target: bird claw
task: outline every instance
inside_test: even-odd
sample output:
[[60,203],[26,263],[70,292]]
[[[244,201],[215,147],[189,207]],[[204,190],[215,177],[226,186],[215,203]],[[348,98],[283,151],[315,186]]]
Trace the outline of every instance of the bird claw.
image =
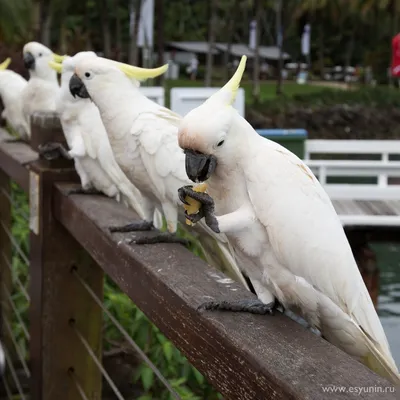
[[267,315],[265,314],[273,315],[275,314],[276,306],[276,302],[272,302],[267,304],[258,299],[244,299],[246,300],[228,301],[209,301],[201,304],[198,308],[198,310],[203,310],[214,311],[216,310],[221,311],[244,312],[254,314]]
[[191,242],[189,240],[179,237],[174,234],[167,232],[163,232],[153,236],[148,236],[137,238],[138,239],[134,238],[130,240],[129,239],[129,244],[143,245],[145,244],[168,243],[177,243],[182,245],[186,247],[190,246]]
[[109,231],[112,233],[118,232],[120,233],[124,233],[138,231],[149,231],[153,229],[154,227],[153,223],[150,221],[137,221],[139,222],[134,222],[126,225],[120,226],[113,226],[109,227]]
[[61,143],[55,142],[49,142],[45,144],[39,145],[38,149],[39,155],[46,159],[46,160],[51,161],[62,157],[69,160],[72,159],[68,152],[63,146]]
[[204,210],[204,209],[202,206],[196,214],[188,214],[186,210],[185,211],[184,213],[186,218],[191,222],[194,224],[198,222],[204,217],[205,217]]
[[104,193],[93,188],[89,188],[85,189],[81,187],[78,188],[70,189],[65,192],[66,196],[77,194],[84,195],[100,195],[104,196]]
[[178,196],[181,202],[185,204],[185,205],[189,205],[189,204],[186,200],[187,192],[186,194],[186,189],[192,189],[193,187],[192,185],[189,185],[182,187],[178,189]]
[[195,200],[199,201],[201,205],[197,213],[188,215],[185,210],[185,217],[193,223],[198,223],[203,217],[206,223],[214,232],[219,233],[220,231],[218,222],[214,212],[215,206],[214,201],[210,195],[204,192],[197,192],[193,190],[193,186],[189,185],[181,187],[178,191],[178,195],[181,201],[188,205],[184,197],[188,196]]
[[205,192],[197,192],[193,190],[193,186],[192,185],[188,185],[182,187],[178,189],[178,193],[180,200],[186,204],[188,204],[185,199],[186,196],[188,196],[195,200],[199,201],[202,205],[209,206],[214,206],[214,201],[211,196]]

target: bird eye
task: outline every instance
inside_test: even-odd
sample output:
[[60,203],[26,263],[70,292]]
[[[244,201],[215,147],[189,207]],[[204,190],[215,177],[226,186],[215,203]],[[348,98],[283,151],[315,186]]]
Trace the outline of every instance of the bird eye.
[[42,53],[39,53],[38,56],[41,57],[42,55]]
[[90,78],[91,74],[89,72],[85,72],[85,77]]
[[225,140],[221,140],[217,145],[219,147],[223,145],[224,141]]

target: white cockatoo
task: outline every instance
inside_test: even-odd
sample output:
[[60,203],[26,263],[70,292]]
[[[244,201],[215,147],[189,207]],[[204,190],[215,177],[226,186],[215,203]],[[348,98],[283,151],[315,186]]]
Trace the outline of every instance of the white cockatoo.
[[8,58],[0,64],[0,97],[2,100],[4,108],[2,112],[1,117],[6,120],[11,127],[18,135],[20,139],[28,139],[28,127],[22,112],[21,94],[27,83],[26,79],[17,73],[7,69],[12,59]]
[[[152,69],[146,69],[134,67],[104,59],[85,59],[78,63],[75,69],[76,74],[71,78],[70,89],[72,94],[91,99],[98,107],[109,138],[116,160],[131,182],[139,189],[143,196],[146,215],[145,222],[152,222],[154,208],[161,210],[167,222],[168,233],[163,233],[159,235],[134,241],[139,244],[183,241],[175,236],[178,220],[178,210],[182,211],[180,217],[185,221],[183,210],[179,208],[178,188],[190,182],[185,174],[184,155],[178,144],[177,138],[178,126],[182,118],[147,98],[139,90],[139,80],[157,76],[165,72],[168,66]],[[247,286],[245,279],[237,267],[232,250],[224,235],[217,235],[208,228],[205,223],[201,223],[193,230],[209,263]],[[127,231],[123,226],[122,231]],[[116,227],[113,231],[119,231]]]
[[127,205],[135,209],[141,218],[145,218],[141,205],[142,200],[140,193],[127,178],[118,165],[114,157],[109,140],[97,108],[91,100],[72,96],[69,89],[69,82],[74,72],[74,68],[78,61],[88,58],[97,58],[95,52],[87,51],[78,53],[71,57],[66,56],[61,64],[54,61],[49,62],[50,67],[61,74],[61,86],[57,100],[57,111],[69,149],[68,153],[59,143],[50,143],[43,146],[40,152],[45,153],[50,144],[51,153],[57,147],[65,157],[74,159],[75,167],[80,178],[82,190],[74,190],[69,193],[93,193],[93,189],[119,201],[121,197]]
[[37,42],[29,42],[23,46],[23,58],[25,67],[29,70],[30,79],[22,92],[21,97],[23,112],[26,122],[29,126],[28,135],[30,138],[30,119],[32,114],[36,112],[56,112],[56,100],[58,95],[59,87],[56,71],[51,68],[48,63],[53,60],[56,55],[47,47]]
[[[207,193],[196,193],[189,186],[180,190],[181,199],[188,195],[202,203],[199,213],[188,217],[194,223],[205,217],[207,223],[215,232],[226,234],[234,247],[241,266],[250,279],[265,287],[284,307],[300,314],[314,327],[320,331],[323,337],[395,384],[400,384],[398,371],[390,351],[387,339],[368,292],[359,271],[341,223],[328,196],[314,175],[301,159],[282,146],[260,136],[244,118],[232,107],[245,67],[247,57],[243,57],[236,72],[229,82],[200,106],[189,112],[183,119],[179,129],[179,145],[185,151],[187,176],[194,182],[207,182]],[[217,301],[203,303],[203,309],[230,309],[258,313],[267,312],[269,307],[258,301],[228,304]]]

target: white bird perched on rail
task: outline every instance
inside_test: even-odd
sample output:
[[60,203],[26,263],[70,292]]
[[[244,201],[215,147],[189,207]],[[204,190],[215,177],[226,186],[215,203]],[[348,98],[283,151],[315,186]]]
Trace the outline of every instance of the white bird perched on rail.
[[28,135],[28,126],[23,115],[22,110],[21,94],[27,83],[26,79],[17,73],[7,69],[12,60],[8,57],[5,61],[0,64],[0,96],[4,105],[4,109],[1,116],[6,120],[11,127],[18,135],[22,139],[27,139]]
[[[70,85],[71,93],[85,98],[90,97],[99,109],[117,162],[132,182],[141,192],[145,200],[144,204],[146,213],[145,224],[133,224],[126,229],[113,228],[113,231],[127,231],[151,229],[154,208],[161,209],[166,219],[169,233],[134,241],[139,244],[162,242],[183,242],[174,235],[177,229],[179,204],[178,187],[189,183],[184,166],[184,155],[178,145],[177,138],[178,127],[181,117],[145,97],[139,90],[139,80],[157,76],[165,72],[168,66],[152,69],[144,69],[118,63],[112,64],[109,60],[99,59],[84,60],[76,65],[76,75],[71,78]],[[225,236],[218,236],[202,223],[197,226],[194,232],[209,262],[246,286],[246,282],[238,269],[232,251]],[[181,218],[185,220],[182,211]]]
[[57,77],[57,73],[49,66],[48,62],[53,60],[56,55],[47,47],[37,42],[29,42],[23,46],[23,58],[25,67],[29,70],[30,78],[21,95],[24,117],[29,127],[28,134],[30,138],[30,118],[33,113],[38,112],[49,112],[56,111],[56,100],[58,95],[59,87]]
[[[328,196],[309,168],[295,155],[283,147],[258,135],[249,123],[232,107],[245,67],[246,57],[242,57],[236,73],[226,85],[201,105],[187,114],[183,119],[179,129],[179,144],[186,154],[186,172],[193,182],[207,182],[208,193],[196,193],[189,186],[179,190],[182,201],[188,195],[202,203],[199,213],[188,217],[195,223],[205,217],[207,223],[214,231],[226,234],[237,252],[241,265],[250,278],[262,285],[275,296],[283,306],[299,313],[314,327],[320,330],[323,337],[397,385],[400,381],[398,371],[390,351],[387,339],[368,292],[359,271],[340,221]],[[202,304],[203,309],[221,309],[263,313],[269,311],[269,307],[260,301],[243,301],[232,304],[216,300]]]
[[49,62],[50,67],[61,74],[61,86],[57,102],[57,110],[66,140],[70,150],[65,150],[60,143],[47,143],[39,149],[42,154],[54,153],[57,148],[64,157],[74,159],[76,169],[81,181],[82,189],[70,191],[70,193],[93,193],[93,190],[115,198],[119,201],[121,197],[127,205],[135,209],[141,218],[145,216],[141,206],[142,198],[140,193],[127,178],[116,162],[103,124],[98,109],[91,100],[72,96],[69,89],[69,82],[78,61],[85,59],[98,57],[93,51],[79,52],[72,57],[65,57],[61,64],[54,61]]

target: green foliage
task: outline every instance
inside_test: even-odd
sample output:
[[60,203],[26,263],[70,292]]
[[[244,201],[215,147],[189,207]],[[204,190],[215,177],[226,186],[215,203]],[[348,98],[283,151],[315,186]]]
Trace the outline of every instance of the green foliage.
[[292,108],[299,107],[312,107],[316,108],[337,105],[352,105],[369,106],[377,108],[400,107],[400,90],[383,86],[376,87],[360,87],[353,90],[343,90],[325,89],[314,92],[293,94],[293,95],[265,101],[260,107],[260,111],[263,109],[282,111]]
[[[107,277],[104,284],[104,303],[107,308],[168,380],[176,392],[185,400],[218,399],[218,395],[199,372],[194,368],[180,352],[143,313],[140,309],[136,307],[128,297],[120,291],[116,284]],[[28,198],[17,185],[12,183],[12,197],[15,205],[12,212],[12,233],[18,243],[25,254],[29,254],[29,226],[26,218],[29,214]],[[132,382],[143,390],[140,400],[172,400],[172,397],[152,371],[145,363],[139,363],[132,374]],[[109,350],[116,347],[124,345],[124,339],[118,330],[105,314],[104,316],[104,350]],[[28,280],[28,270],[27,266],[14,250],[12,262],[14,280],[17,276],[26,287]],[[29,305],[18,286],[14,284],[13,299],[24,321],[28,324],[28,315]],[[28,346],[22,328],[14,317],[12,325],[13,330],[24,354],[28,355]],[[186,232],[181,229],[179,234],[193,240],[192,251],[196,254],[202,256],[201,252],[193,239]]]
[[[24,254],[29,254],[29,231],[28,224],[26,217],[29,213],[29,209],[27,198],[23,191],[14,183],[12,183],[12,198],[14,205],[12,212],[12,227],[11,232],[19,246]],[[27,288],[28,276],[27,266],[23,259],[18,254],[14,247],[12,253],[12,260],[13,282],[19,279],[26,289]],[[29,304],[18,286],[13,285],[12,299],[23,321],[27,324],[28,318]],[[28,355],[29,346],[20,323],[15,316],[12,320],[12,329],[23,354]]]
[[[121,293],[113,282],[108,277],[105,282],[104,299],[105,305],[124,327],[128,333],[153,362],[183,399],[191,400],[204,399],[216,399],[217,395],[210,385],[208,385],[204,378],[160,331],[156,326],[151,323],[141,310],[137,308],[125,294]],[[136,384],[140,384],[143,389],[144,393],[140,398],[144,400],[148,398],[164,400],[168,400],[172,397],[164,388],[162,384],[147,365],[142,362],[131,379]],[[104,332],[106,340],[105,349],[110,349],[114,344],[123,342],[123,337],[105,315],[105,328]]]

